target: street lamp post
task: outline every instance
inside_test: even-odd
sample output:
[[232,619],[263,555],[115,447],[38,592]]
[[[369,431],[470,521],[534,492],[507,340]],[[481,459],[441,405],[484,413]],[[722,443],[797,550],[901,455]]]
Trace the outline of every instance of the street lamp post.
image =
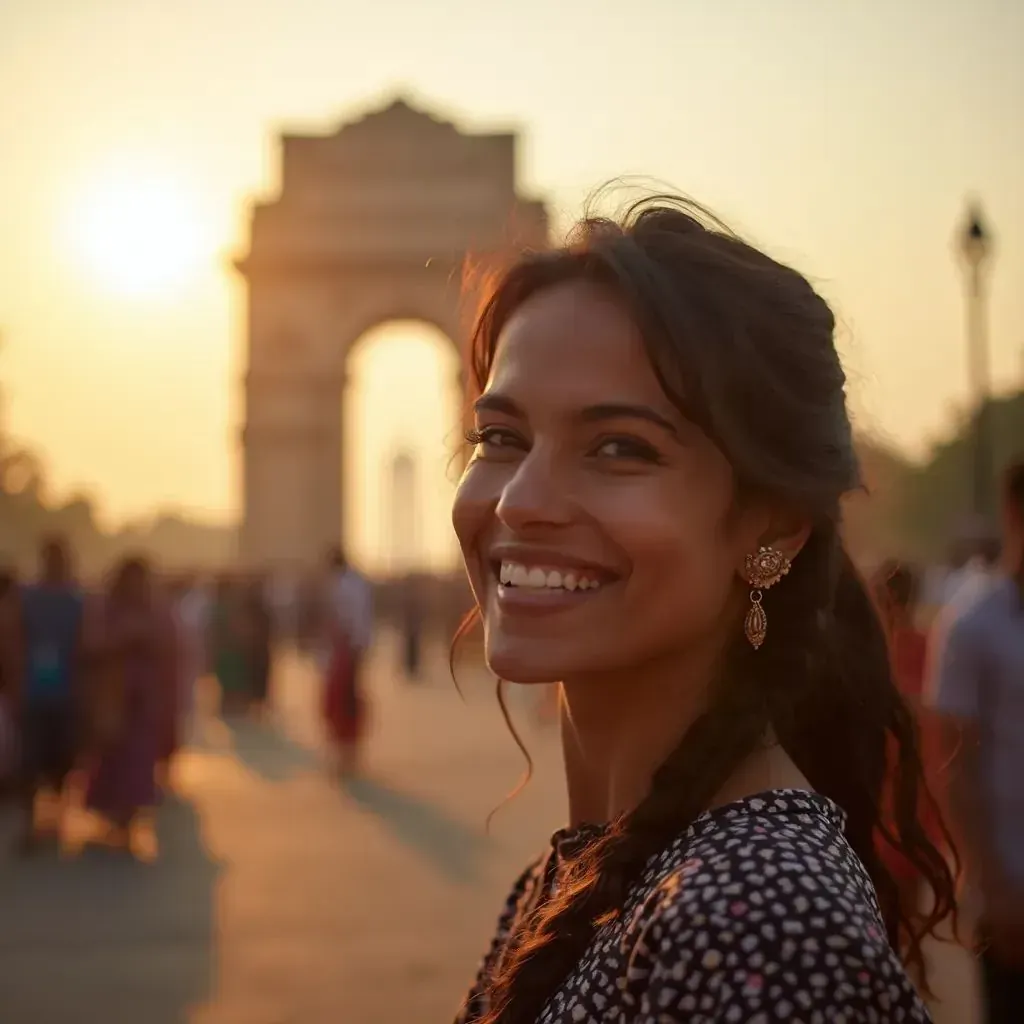
[[994,476],[991,425],[986,280],[985,272],[991,255],[991,237],[985,228],[979,205],[971,204],[958,240],[960,253],[966,273],[966,324],[969,377],[972,399],[976,406],[972,452],[972,477],[973,511],[979,521],[987,517],[992,480]]

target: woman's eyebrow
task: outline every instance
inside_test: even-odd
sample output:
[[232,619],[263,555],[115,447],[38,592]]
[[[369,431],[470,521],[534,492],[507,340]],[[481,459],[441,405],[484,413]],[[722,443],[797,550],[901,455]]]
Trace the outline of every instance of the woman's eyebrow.
[[651,407],[643,404],[611,402],[584,407],[577,415],[582,421],[590,423],[613,419],[621,419],[628,418],[645,420],[659,427],[674,437],[679,438],[678,428],[666,417]]
[[484,411],[497,412],[522,419],[526,418],[524,411],[513,399],[496,392],[487,392],[480,396],[474,403],[474,411],[478,413]]
[[[592,423],[615,419],[642,419],[658,427],[678,439],[680,435],[677,427],[672,421],[648,405],[628,402],[608,402],[587,406],[575,412],[573,417],[585,423]],[[521,419],[527,418],[523,409],[514,399],[497,392],[489,392],[480,396],[474,403],[474,412],[495,412]]]

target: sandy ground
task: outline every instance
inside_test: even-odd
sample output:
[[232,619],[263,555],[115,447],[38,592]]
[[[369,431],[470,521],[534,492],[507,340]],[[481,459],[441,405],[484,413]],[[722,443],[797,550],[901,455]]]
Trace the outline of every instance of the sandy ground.
[[[562,819],[564,797],[555,735],[527,723],[524,736],[537,763],[534,780],[484,831],[486,816],[517,783],[524,764],[497,711],[490,684],[476,672],[466,674],[464,702],[452,686],[439,651],[424,682],[410,685],[397,678],[395,650],[386,643],[376,652],[370,675],[374,697],[374,728],[364,781],[342,786],[325,770],[316,723],[316,682],[306,665],[284,658],[276,677],[278,713],[274,722],[202,720],[176,775],[176,797],[160,810],[140,861],[84,842],[91,822],[73,819],[65,849],[48,851],[27,862],[0,852],[0,1020],[5,1024],[424,1024],[451,1020],[512,878]],[[938,1024],[970,1024],[977,1020],[972,959],[953,945],[933,949]],[[0,841],[7,850],[14,822],[0,819]]]

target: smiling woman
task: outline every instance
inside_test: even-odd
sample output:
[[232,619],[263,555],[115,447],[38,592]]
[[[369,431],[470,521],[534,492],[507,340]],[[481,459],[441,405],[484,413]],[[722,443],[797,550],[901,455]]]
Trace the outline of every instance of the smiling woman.
[[[457,1024],[559,1024],[628,1020],[634,1024],[802,1020],[930,1020],[900,958],[921,966],[921,942],[954,907],[954,883],[944,858],[919,821],[921,774],[914,723],[893,682],[884,629],[841,540],[840,500],[859,480],[832,312],[803,276],[743,242],[693,203],[665,196],[640,203],[618,221],[586,220],[562,249],[526,255],[497,280],[472,336],[473,455],[459,484],[452,517],[483,627],[486,662],[502,684],[558,683],[570,820],[515,884]],[[882,831],[935,896],[928,913],[903,898],[875,843]],[[880,818],[890,785],[901,817],[894,838]]]
[[94,281],[107,290],[128,297],[164,296],[180,288],[198,268],[204,248],[204,229],[188,191],[173,178],[123,172],[98,179],[77,198],[69,222],[69,240],[75,256]]

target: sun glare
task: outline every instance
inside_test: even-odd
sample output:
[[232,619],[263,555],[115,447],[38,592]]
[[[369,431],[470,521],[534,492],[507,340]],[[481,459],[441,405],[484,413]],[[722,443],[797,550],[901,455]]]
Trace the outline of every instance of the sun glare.
[[112,292],[131,297],[165,296],[185,284],[198,266],[203,254],[204,242],[202,225],[187,190],[173,179],[132,174],[106,177],[80,197],[74,208],[71,226],[71,239],[76,255],[96,282]]

